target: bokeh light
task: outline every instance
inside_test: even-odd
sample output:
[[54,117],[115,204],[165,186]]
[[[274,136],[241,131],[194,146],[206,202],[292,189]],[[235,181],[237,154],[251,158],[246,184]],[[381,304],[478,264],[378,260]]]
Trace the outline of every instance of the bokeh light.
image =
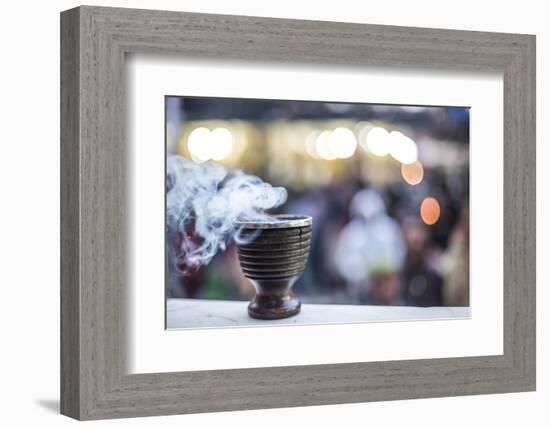
[[343,159],[351,157],[354,154],[357,147],[357,141],[354,133],[350,129],[342,127],[338,127],[331,132],[329,138],[329,148],[333,155],[339,158]]
[[424,175],[424,169],[422,164],[418,161],[410,164],[401,164],[401,173],[403,178],[408,184],[413,186],[421,183]]
[[431,197],[427,197],[422,201],[420,209],[420,215],[424,223],[428,225],[432,225],[436,223],[439,219],[441,210],[440,211],[440,206],[438,202],[435,198]]
[[193,159],[198,162],[203,162],[209,160],[210,157],[208,143],[210,136],[210,130],[204,127],[198,127],[191,132],[188,137],[187,143],[188,149]]
[[327,130],[323,131],[317,136],[315,144],[315,150],[319,157],[326,160],[333,160],[337,158],[337,157],[333,152],[331,148],[330,138],[331,134],[331,131]]
[[189,135],[187,141],[187,146],[192,159],[196,162],[201,163],[211,159],[219,161],[224,159],[231,154],[233,147],[233,137],[229,129],[222,127],[217,128],[212,131],[204,127],[197,127]]
[[399,131],[392,131],[390,134],[390,153],[393,158],[398,161],[404,164],[410,164],[415,162],[418,158],[418,149],[415,142],[410,138]]
[[226,128],[221,127],[213,130],[210,134],[210,142],[209,140],[210,157],[215,160],[222,160],[228,156],[231,152],[233,147],[233,138],[231,132]]
[[316,140],[320,133],[320,131],[316,130],[312,130],[307,136],[305,142],[305,149],[308,155],[309,154],[312,158],[316,159],[320,159],[320,157],[317,152],[316,147]]
[[381,127],[374,127],[367,133],[366,138],[366,145],[368,150],[373,154],[377,156],[384,156],[390,153],[390,136],[389,132],[385,129]]

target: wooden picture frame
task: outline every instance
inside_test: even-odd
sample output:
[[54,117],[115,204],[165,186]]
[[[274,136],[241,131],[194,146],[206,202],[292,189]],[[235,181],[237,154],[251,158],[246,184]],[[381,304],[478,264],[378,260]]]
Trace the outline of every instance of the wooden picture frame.
[[[79,419],[95,419],[330,404],[461,395],[526,391],[535,390],[535,36],[507,34],[234,16],[80,6],[61,13],[61,413]],[[503,72],[504,89],[504,330],[503,355],[416,360],[127,375],[125,371],[125,279],[128,266],[125,257],[125,221],[124,58],[127,53],[171,54],[242,59],[255,59],[352,66],[367,65]]]

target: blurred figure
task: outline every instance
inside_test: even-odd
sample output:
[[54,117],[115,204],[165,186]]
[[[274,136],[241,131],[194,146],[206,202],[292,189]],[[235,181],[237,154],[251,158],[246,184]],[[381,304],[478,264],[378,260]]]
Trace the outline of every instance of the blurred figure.
[[370,276],[370,281],[367,299],[365,302],[372,304],[383,305],[403,305],[403,301],[400,294],[401,290],[401,281],[398,273],[393,271],[385,271],[383,272],[373,272]]
[[361,190],[353,197],[350,207],[352,219],[343,229],[337,240],[334,255],[335,266],[340,275],[346,280],[350,295],[354,296],[356,301],[387,305],[400,304],[400,286],[398,272],[402,266],[405,253],[402,235],[398,223],[386,214],[386,208],[381,196],[374,190]]
[[462,208],[461,217],[459,222],[452,233],[449,246],[443,258],[443,273],[445,280],[443,291],[443,301],[446,306],[469,306],[469,207],[469,203],[465,202]]
[[403,228],[407,250],[407,254],[405,264],[402,275],[403,279],[403,284],[402,295],[406,305],[421,306],[440,306],[442,302],[442,278],[430,265],[430,228],[417,218],[409,218],[404,221]]

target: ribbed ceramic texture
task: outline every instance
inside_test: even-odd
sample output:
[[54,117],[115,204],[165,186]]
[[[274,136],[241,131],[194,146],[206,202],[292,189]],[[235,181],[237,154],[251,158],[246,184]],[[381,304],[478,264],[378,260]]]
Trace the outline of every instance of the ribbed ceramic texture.
[[298,276],[304,271],[308,257],[311,238],[311,225],[306,226],[287,228],[268,228],[264,229],[250,228],[242,228],[241,237],[246,240],[251,239],[251,241],[238,245],[239,258],[242,271],[247,278],[258,280],[280,279]]

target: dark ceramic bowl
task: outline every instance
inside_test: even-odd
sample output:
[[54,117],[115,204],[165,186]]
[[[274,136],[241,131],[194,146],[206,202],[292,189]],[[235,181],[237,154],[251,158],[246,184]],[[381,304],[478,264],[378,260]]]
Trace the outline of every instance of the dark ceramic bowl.
[[239,220],[234,223],[239,231],[238,248],[240,265],[244,275],[251,281],[257,293],[248,306],[248,312],[251,317],[268,320],[285,318],[298,314],[302,304],[292,293],[291,288],[303,272],[308,259],[311,236],[312,218],[308,216],[296,215],[273,215],[270,220],[256,221]]

